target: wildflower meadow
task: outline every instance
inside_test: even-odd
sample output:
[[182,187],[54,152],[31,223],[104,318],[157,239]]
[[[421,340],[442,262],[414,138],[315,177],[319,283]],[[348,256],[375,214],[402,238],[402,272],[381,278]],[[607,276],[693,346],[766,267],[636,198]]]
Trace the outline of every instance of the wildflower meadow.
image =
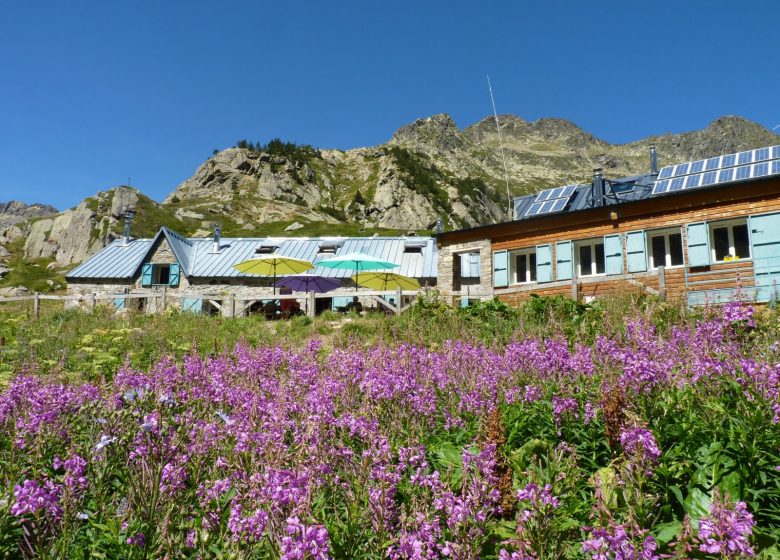
[[[59,366],[71,358],[34,356],[17,363],[0,392],[0,558],[382,559],[543,559],[780,558],[780,344],[775,340],[777,313],[737,302],[665,320],[637,310],[616,323],[588,320],[591,309],[568,310],[582,319],[571,328],[549,315],[540,328],[528,329],[534,313],[501,310],[496,303],[458,315],[459,332],[477,334],[445,338],[440,330],[453,322],[440,307],[418,310],[402,325],[399,318],[381,318],[383,336],[333,334],[314,325],[301,338],[248,337],[228,347],[204,348],[195,344],[138,363],[130,347],[117,339],[124,355],[114,368],[78,373]],[[503,312],[501,332],[488,330],[485,316]]]

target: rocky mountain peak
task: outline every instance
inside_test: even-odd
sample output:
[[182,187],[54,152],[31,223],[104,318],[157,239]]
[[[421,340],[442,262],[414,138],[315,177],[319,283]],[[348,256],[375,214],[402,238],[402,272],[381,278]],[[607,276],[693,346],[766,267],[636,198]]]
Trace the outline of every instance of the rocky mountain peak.
[[445,114],[439,114],[419,119],[398,129],[390,140],[390,144],[402,145],[416,150],[448,153],[466,148],[469,141],[449,115]]

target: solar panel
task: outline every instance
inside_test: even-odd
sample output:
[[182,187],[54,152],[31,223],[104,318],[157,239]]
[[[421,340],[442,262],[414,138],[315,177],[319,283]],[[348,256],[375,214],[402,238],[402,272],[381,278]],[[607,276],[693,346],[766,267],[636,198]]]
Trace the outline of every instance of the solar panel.
[[743,180],[751,178],[751,173],[752,167],[749,165],[744,165],[736,168],[736,173],[735,180]]
[[563,210],[576,190],[576,185],[568,185],[544,190],[537,194],[533,202],[526,211],[525,216],[531,216],[555,212]]
[[700,160],[692,162],[691,166],[690,173],[698,173],[704,170],[705,161],[703,160]]
[[653,195],[682,190],[751,179],[771,175],[780,175],[780,146],[768,147],[667,166],[661,169],[652,191]]
[[764,162],[765,163],[758,163],[753,165],[753,177],[758,177],[768,175],[769,167],[768,163]]

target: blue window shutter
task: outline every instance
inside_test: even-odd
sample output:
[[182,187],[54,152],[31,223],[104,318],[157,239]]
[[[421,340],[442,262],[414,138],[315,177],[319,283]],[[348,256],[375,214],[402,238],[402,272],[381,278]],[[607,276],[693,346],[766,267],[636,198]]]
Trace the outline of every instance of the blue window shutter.
[[761,302],[777,301],[780,296],[780,213],[753,216],[749,217],[749,230],[751,246],[751,256],[753,260],[757,300]]
[[178,286],[180,281],[180,265],[177,263],[171,263],[169,271],[169,281],[168,286]]
[[622,234],[613,234],[604,237],[605,267],[605,271],[607,275],[619,275],[623,274],[623,255]]
[[480,253],[464,253],[459,255],[461,266],[461,278],[479,278],[480,274]]
[[627,269],[629,273],[642,272],[647,271],[647,259],[645,235],[645,231],[633,231],[626,234],[626,251]]
[[141,285],[145,287],[151,286],[152,282],[152,263],[147,263],[142,266]]
[[114,305],[117,310],[121,310],[126,308],[126,298],[115,298],[114,301]]
[[691,267],[706,266],[710,264],[710,249],[708,228],[706,222],[701,222],[697,223],[687,224],[686,228],[687,234],[688,256],[688,262]]
[[564,241],[560,242],[557,242],[555,247],[556,263],[556,278],[559,280],[567,280],[572,279],[573,273],[573,265],[572,261],[573,249],[573,245],[571,241]]
[[202,298],[183,298],[182,303],[182,311],[194,313],[199,314],[202,312]]
[[540,245],[536,247],[536,262],[537,282],[541,283],[552,281],[553,277],[552,262],[552,247],[549,243],[545,245]]
[[508,254],[506,250],[502,251],[493,252],[493,287],[504,287],[508,285]]

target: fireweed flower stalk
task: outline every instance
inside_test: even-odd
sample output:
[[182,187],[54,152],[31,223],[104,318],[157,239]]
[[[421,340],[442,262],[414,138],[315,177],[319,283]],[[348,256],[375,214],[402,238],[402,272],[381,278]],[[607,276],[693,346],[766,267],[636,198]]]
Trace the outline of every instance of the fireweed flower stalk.
[[645,527],[650,517],[657,500],[655,496],[646,493],[645,489],[647,480],[653,476],[653,470],[661,455],[656,439],[649,430],[639,427],[622,429],[620,440],[626,459],[620,471],[620,476],[622,484],[621,489],[628,511],[629,521],[639,527]]
[[590,529],[590,538],[582,542],[582,549],[586,557],[592,560],[660,560],[661,556],[656,553],[657,545],[652,536],[643,536],[641,531],[636,534],[632,534],[631,530],[625,526],[617,524],[606,528]]
[[697,537],[698,549],[702,552],[719,556],[721,558],[741,558],[754,556],[754,551],[748,542],[754,526],[753,516],[747,509],[745,502],[740,501],[735,503],[733,509],[729,507],[728,497],[722,494],[716,489],[714,493],[709,516],[701,518],[699,522],[699,529]]

